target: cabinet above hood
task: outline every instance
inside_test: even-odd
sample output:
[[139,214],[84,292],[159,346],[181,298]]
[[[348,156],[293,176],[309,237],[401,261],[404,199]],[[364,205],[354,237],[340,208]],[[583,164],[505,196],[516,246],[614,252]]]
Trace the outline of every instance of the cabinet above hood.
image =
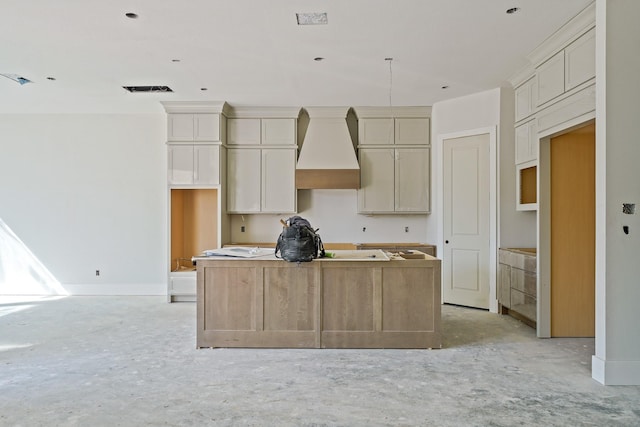
[[[356,132],[355,117],[350,107],[311,107],[305,109],[308,115],[308,126],[304,135],[296,170],[296,188],[301,189],[358,189],[360,185],[360,172],[355,149]],[[348,120],[353,117],[353,121]]]

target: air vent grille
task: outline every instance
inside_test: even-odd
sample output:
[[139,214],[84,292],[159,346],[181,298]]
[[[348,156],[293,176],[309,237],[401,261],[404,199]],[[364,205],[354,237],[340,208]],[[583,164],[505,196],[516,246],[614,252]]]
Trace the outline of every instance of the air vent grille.
[[124,89],[132,93],[153,93],[170,92],[174,92],[171,88],[167,86],[123,86]]

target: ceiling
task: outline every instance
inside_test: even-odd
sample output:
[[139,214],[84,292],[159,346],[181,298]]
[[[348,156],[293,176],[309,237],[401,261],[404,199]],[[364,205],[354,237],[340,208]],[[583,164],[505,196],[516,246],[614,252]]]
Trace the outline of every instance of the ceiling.
[[[340,106],[432,105],[440,101],[507,85],[507,79],[528,65],[526,55],[594,0],[194,0],[118,0],[100,1],[74,0],[3,0],[0,15],[0,74],[16,74],[33,81],[23,85],[0,76],[0,113],[105,112],[163,112],[159,101],[224,101],[237,106]],[[300,12],[327,12],[328,25],[297,26],[296,16]],[[168,85],[174,93],[127,93],[121,86]],[[506,9],[520,7],[518,13],[506,14]],[[137,20],[125,17],[128,12],[139,14]]]

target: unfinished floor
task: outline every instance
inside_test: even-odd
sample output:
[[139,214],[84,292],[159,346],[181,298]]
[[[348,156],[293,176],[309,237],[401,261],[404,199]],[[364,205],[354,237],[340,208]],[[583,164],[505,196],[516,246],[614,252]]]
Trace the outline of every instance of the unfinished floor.
[[533,330],[512,318],[483,311],[450,306],[443,306],[444,349],[437,350],[351,350],[195,349],[195,303],[167,304],[162,297],[73,297],[39,300],[0,297],[0,426],[466,426],[640,426],[640,387],[604,387],[591,379],[590,366],[594,343],[592,339],[537,339]]

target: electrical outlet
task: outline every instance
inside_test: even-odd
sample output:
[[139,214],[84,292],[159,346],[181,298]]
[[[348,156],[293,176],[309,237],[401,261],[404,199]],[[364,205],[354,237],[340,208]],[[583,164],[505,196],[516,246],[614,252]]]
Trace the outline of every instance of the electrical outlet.
[[95,274],[96,276],[100,276],[100,270],[95,270]]
[[366,232],[366,227],[362,227],[362,232]]
[[244,233],[245,231],[245,226],[244,225],[240,227],[240,231]]
[[406,226],[405,225],[404,230],[407,234],[409,232],[409,228],[410,227]]

